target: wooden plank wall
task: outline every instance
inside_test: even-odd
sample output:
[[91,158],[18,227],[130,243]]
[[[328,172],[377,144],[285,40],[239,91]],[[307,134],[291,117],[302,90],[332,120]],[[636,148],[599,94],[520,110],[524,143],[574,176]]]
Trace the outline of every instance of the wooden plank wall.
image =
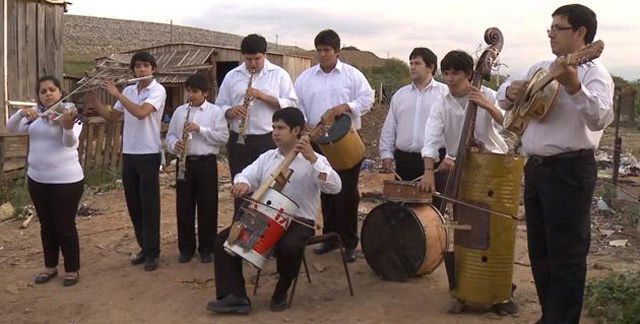
[[26,159],[28,147],[28,137],[25,135],[18,135],[0,134],[0,172],[0,183],[16,180],[23,175],[23,171],[26,165]]
[[[48,74],[52,74],[62,80],[64,59],[63,54],[63,21],[64,5],[56,5],[45,2],[39,2],[19,0],[7,0],[7,17],[1,17],[7,20],[7,31],[8,35],[7,46],[8,54],[7,75],[8,98],[4,98],[4,73],[0,73],[0,125],[0,132],[5,131],[5,106],[6,100],[21,101],[28,101],[35,100],[37,95],[35,88],[38,77]],[[4,11],[0,9],[0,16],[4,15]],[[9,107],[8,115],[14,111]]]

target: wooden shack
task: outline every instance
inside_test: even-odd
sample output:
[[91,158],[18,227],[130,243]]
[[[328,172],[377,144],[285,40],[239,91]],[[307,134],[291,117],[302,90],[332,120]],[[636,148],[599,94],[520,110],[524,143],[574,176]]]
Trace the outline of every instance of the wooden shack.
[[24,168],[27,147],[25,137],[13,136],[6,133],[6,122],[9,116],[19,107],[15,102],[27,102],[36,100],[36,91],[35,86],[38,78],[44,75],[50,74],[62,79],[63,69],[63,45],[62,41],[63,15],[66,9],[67,2],[62,0],[0,0],[0,13],[2,17],[2,23],[0,29],[2,36],[2,50],[0,50],[0,120],[0,172],[0,181],[13,179],[21,174],[20,170]]

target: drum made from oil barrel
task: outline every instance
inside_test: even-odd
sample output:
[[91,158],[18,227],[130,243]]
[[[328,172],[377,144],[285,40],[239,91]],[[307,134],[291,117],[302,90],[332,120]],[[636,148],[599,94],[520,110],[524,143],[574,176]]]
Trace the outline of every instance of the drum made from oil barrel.
[[362,161],[364,157],[365,147],[363,142],[356,130],[351,127],[351,120],[348,115],[344,114],[336,118],[332,126],[327,133],[322,135],[315,139],[316,144],[318,145],[333,168],[337,170],[347,170],[353,167]]
[[445,220],[436,208],[429,204],[417,204],[407,205],[395,202],[385,202],[375,207],[367,216],[363,224],[361,232],[361,243],[365,258],[368,264],[377,275],[385,280],[403,282],[414,276],[431,273],[440,265],[447,242],[447,236],[446,229],[442,226]]

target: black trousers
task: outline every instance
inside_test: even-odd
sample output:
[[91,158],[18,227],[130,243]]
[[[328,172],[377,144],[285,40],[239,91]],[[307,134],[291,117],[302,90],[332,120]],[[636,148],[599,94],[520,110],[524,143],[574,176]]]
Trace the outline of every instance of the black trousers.
[[[293,221],[281,239],[276,246],[274,253],[277,261],[277,270],[280,276],[273,295],[273,299],[281,299],[285,297],[289,287],[299,271],[307,241],[314,234],[314,230]],[[242,258],[236,256],[232,256],[224,251],[223,245],[229,234],[229,227],[218,234],[215,247],[215,260],[214,264],[216,288],[216,298],[219,299],[231,294],[237,297],[247,297],[245,286],[245,280],[243,275]],[[313,227],[313,222],[307,221]]]
[[159,169],[161,158],[161,153],[155,153],[153,154],[123,154],[122,177],[126,203],[133,226],[137,242],[146,256],[153,257],[158,257],[160,252],[160,199],[159,176]]
[[[268,150],[276,148],[276,145],[273,140],[271,133],[260,135],[248,135],[245,139],[245,144],[238,144],[237,141],[240,135],[234,131],[230,131],[230,136],[226,147],[228,152],[229,166],[232,180],[239,173],[254,161],[262,154]],[[234,199],[234,215],[236,215],[243,202],[243,199]]]
[[41,227],[41,237],[46,268],[52,268],[58,266],[60,250],[64,258],[64,267],[66,272],[77,272],[80,268],[80,257],[79,240],[75,220],[79,202],[84,188],[84,179],[78,182],[65,184],[49,184],[41,183],[29,178],[28,183],[29,193],[36,210]]
[[530,158],[525,167],[525,203],[528,246],[532,271],[542,311],[543,322],[547,324],[568,323],[579,323],[583,300],[586,272],[586,260],[590,244],[590,212],[596,179],[597,168],[593,153],[590,149],[582,156],[556,160],[546,163]]
[[[394,152],[394,156],[396,167],[395,166],[396,172],[403,180],[408,181],[416,179],[424,174],[424,161],[420,153],[405,152],[397,149]],[[445,190],[447,179],[449,172],[438,172],[434,174],[436,190],[441,193]],[[446,148],[439,148],[439,162],[435,162],[434,169],[438,169],[437,168],[446,156]],[[437,197],[433,197],[432,204],[437,208],[442,204],[443,200]]]
[[358,187],[359,178],[362,162],[361,160],[357,165],[349,169],[341,171],[337,171],[342,183],[342,190],[337,194],[321,194],[321,201],[323,220],[323,234],[334,232],[338,233],[340,236],[345,248],[356,248],[359,239],[357,234],[358,214],[358,207],[360,199]]
[[[201,156],[187,156],[185,178],[176,182],[176,192],[177,198],[176,203],[177,213],[178,245],[180,253],[190,255],[195,253],[197,246],[200,256],[213,253],[217,230],[218,208],[218,183],[217,160],[216,154]],[[197,213],[198,243],[196,247],[196,234],[195,227],[197,206]]]

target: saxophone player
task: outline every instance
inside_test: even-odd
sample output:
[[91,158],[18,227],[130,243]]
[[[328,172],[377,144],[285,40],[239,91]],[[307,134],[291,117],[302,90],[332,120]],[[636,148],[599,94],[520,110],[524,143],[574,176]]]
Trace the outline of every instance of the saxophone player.
[[[183,167],[184,179],[176,181],[176,199],[179,257],[179,263],[187,263],[192,259],[197,249],[202,263],[211,263],[213,259],[213,252],[217,231],[218,201],[218,185],[217,156],[221,146],[225,144],[229,137],[226,120],[222,109],[206,100],[210,89],[210,83],[206,76],[198,73],[189,77],[186,81],[186,86],[189,102],[177,108],[172,117],[166,139],[166,146],[171,153],[180,156],[177,164]],[[196,206],[197,210],[198,239],[196,244],[195,222]],[[185,136],[186,132],[190,132],[192,136]]]
[[[230,126],[230,139],[227,145],[230,170],[232,178],[255,160],[263,153],[276,147],[272,139],[272,116],[278,110],[285,107],[298,107],[298,99],[295,93],[291,78],[285,70],[266,59],[267,43],[264,37],[256,34],[250,34],[241,41],[241,51],[244,61],[241,65],[227,73],[221,85],[216,101],[216,105],[222,108]],[[236,212],[242,200],[235,199],[235,210]],[[240,125],[244,121],[244,136],[240,135]]]

